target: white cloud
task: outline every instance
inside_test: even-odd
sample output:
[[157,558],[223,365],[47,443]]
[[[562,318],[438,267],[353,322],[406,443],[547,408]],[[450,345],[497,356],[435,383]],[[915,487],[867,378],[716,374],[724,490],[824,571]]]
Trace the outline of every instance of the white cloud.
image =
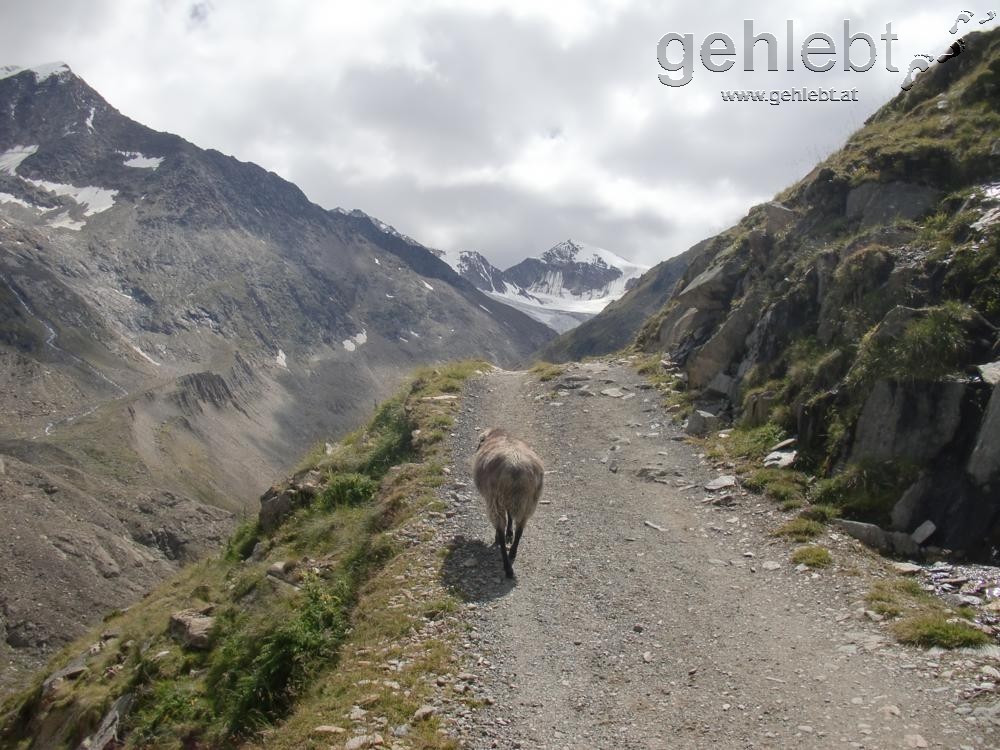
[[[951,39],[947,32],[956,12],[929,0],[867,0],[807,5],[786,0],[755,5],[711,0],[696,4],[647,0],[478,0],[385,0],[377,3],[148,0],[129,4],[99,0],[84,5],[40,0],[0,8],[0,65],[64,60],[122,112],[148,125],[259,164],[297,183],[311,199],[324,206],[358,207],[425,243],[451,250],[478,249],[502,266],[571,236],[650,264],[737,220],[753,202],[767,198],[808,171],[897,90],[902,74],[886,72],[881,52],[873,71],[857,73],[766,72],[760,47],[755,72],[710,73],[696,60],[692,83],[680,89],[663,86],[657,81],[656,43],[667,32],[692,33],[697,43],[712,31],[732,35],[741,54],[743,19],[753,19],[755,31],[775,33],[783,50],[785,19],[794,19],[798,42],[813,31],[827,31],[838,40],[843,20],[877,38],[888,21],[899,36],[894,62],[902,71],[916,52],[935,54]],[[804,86],[858,87],[859,103],[832,105],[723,104],[720,89]]]

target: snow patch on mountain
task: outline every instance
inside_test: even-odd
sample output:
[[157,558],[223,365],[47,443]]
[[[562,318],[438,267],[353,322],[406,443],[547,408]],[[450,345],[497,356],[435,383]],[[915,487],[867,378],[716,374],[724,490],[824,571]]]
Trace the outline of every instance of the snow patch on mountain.
[[62,62],[52,62],[28,68],[22,68],[19,66],[11,65],[0,67],[0,79],[12,77],[20,74],[26,71],[30,71],[34,73],[38,84],[53,76],[60,76],[72,73],[68,65]]
[[148,157],[138,152],[129,152],[119,151],[118,153],[125,157],[124,165],[133,168],[156,169],[164,162],[164,157]]
[[0,192],[0,203],[11,203],[28,208],[37,208],[37,207],[13,195],[4,192]]
[[594,314],[569,311],[542,304],[540,300],[528,301],[515,295],[508,295],[491,292],[484,292],[490,297],[524,313],[556,331],[561,333],[572,329],[591,318]]
[[356,350],[358,346],[364,345],[367,341],[367,337],[366,330],[363,329],[361,332],[344,340],[342,344],[345,350],[352,352]]
[[138,346],[134,344],[130,344],[133,350],[141,357],[148,362],[157,367],[161,367],[161,363],[157,361],[150,356],[146,353]]
[[76,231],[82,230],[85,226],[85,222],[73,219],[68,213],[64,212],[56,215],[48,220],[48,225],[54,228],[61,228]]
[[39,147],[36,145],[28,146],[15,146],[0,155],[0,172],[5,172],[9,175],[13,176],[16,174],[16,170],[26,158],[36,153]]
[[68,196],[83,208],[85,216],[90,216],[107,210],[113,207],[118,191],[110,189],[91,186],[78,187],[73,185],[23,178],[27,182],[60,196]]

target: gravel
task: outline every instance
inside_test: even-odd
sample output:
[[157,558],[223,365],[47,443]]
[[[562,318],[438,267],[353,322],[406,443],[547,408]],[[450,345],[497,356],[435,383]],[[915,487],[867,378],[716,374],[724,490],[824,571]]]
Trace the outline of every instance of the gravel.
[[[787,515],[768,502],[735,486],[725,507],[716,506],[701,488],[733,468],[713,463],[688,443],[638,375],[623,362],[570,365],[572,389],[538,381],[527,373],[499,371],[469,383],[451,439],[454,464],[440,495],[450,508],[440,521],[452,541],[443,565],[444,583],[465,601],[461,661],[469,696],[477,699],[481,708],[442,716],[464,747],[474,748],[689,748],[824,747],[893,748],[920,746],[979,749],[1000,747],[1000,693],[981,690],[985,666],[1000,667],[1000,649],[971,652],[923,652],[893,643],[883,624],[865,618],[864,596],[875,576],[886,575],[887,565],[846,536],[828,532],[818,541],[832,551],[836,565],[822,572],[798,571],[786,562],[793,545],[769,534]],[[468,469],[479,431],[495,424],[526,440],[546,462],[544,501],[526,528],[512,582],[503,576],[499,555]],[[676,484],[636,476],[643,467],[659,467]],[[609,471],[608,456],[613,454],[617,472]],[[616,395],[597,395],[613,386]]]

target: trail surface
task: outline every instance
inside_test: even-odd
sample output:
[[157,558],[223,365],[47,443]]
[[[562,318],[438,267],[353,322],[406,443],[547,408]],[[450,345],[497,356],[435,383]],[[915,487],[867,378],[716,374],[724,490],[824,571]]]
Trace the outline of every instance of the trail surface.
[[[559,391],[524,372],[496,372],[470,384],[453,437],[452,483],[442,490],[453,506],[448,521],[454,539],[445,561],[445,579],[466,601],[465,669],[475,674],[475,691],[491,705],[454,719],[465,746],[476,748],[999,748],[1000,703],[995,693],[982,694],[983,664],[997,664],[997,655],[920,651],[895,644],[883,625],[865,617],[863,596],[885,565],[851,540],[829,533],[820,541],[833,551],[836,567],[820,573],[797,571],[788,556],[794,545],[769,535],[784,515],[769,502],[737,489],[730,505],[713,505],[703,486],[721,472],[685,441],[641,378],[626,366],[597,363],[571,366],[561,383],[580,387]],[[479,430],[497,424],[530,442],[547,464],[543,502],[524,535],[512,583],[503,578],[498,551],[467,469]],[[665,471],[657,483],[639,477],[643,466]]]

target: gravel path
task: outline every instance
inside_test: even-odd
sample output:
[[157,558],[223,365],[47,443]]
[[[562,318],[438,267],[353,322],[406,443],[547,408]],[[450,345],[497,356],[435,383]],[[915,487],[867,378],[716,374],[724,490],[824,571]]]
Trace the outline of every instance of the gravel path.
[[[863,596],[884,564],[848,539],[829,533],[820,541],[833,552],[837,566],[820,574],[795,570],[788,557],[793,545],[768,535],[783,515],[757,496],[736,491],[730,505],[712,505],[703,486],[721,473],[681,437],[641,378],[622,363],[572,365],[560,382],[584,387],[558,391],[523,372],[497,372],[470,383],[453,437],[452,483],[441,489],[451,506],[447,523],[454,542],[444,563],[445,582],[467,602],[464,668],[475,675],[475,693],[489,705],[454,719],[454,730],[471,748],[819,748],[1000,747],[999,695],[982,690],[984,664],[999,667],[997,651],[975,654],[919,651],[894,644],[882,627],[863,615]],[[507,581],[468,468],[479,430],[499,425],[530,442],[547,464],[543,503],[525,531],[512,582]],[[658,483],[638,477],[639,470],[652,465],[665,472]],[[620,388],[624,398],[600,394],[607,388]]]

